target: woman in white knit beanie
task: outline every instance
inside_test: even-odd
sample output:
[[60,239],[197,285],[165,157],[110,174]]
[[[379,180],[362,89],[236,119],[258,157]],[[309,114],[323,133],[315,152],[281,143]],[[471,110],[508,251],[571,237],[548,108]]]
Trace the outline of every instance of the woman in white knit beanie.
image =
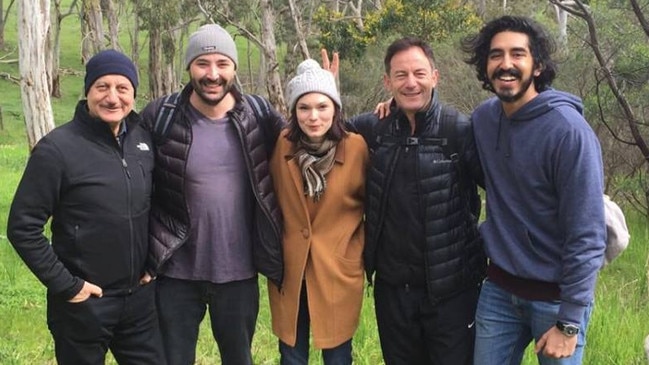
[[288,82],[286,91],[290,114],[288,127],[279,137],[270,165],[277,198],[284,217],[283,237],[284,279],[281,289],[269,282],[269,293],[273,330],[278,337],[282,364],[308,364],[309,334],[313,335],[313,345],[322,350],[324,365],[352,363],[352,337],[357,327],[362,303],[364,281],[362,255],[364,242],[363,221],[363,202],[365,186],[365,168],[368,162],[368,150],[363,138],[345,130],[340,98],[333,75],[309,58],[299,65],[296,76]]

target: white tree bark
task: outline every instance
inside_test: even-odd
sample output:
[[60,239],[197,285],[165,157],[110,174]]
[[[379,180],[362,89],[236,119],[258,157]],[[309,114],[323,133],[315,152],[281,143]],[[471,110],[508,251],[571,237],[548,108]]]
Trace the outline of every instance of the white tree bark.
[[18,6],[19,66],[21,78],[21,95],[24,117],[30,150],[42,137],[54,128],[53,116],[50,101],[50,96],[47,69],[47,59],[42,56],[49,53],[50,0],[21,0]]
[[82,0],[81,21],[82,43],[82,63],[84,64],[95,54],[104,48],[103,16],[99,0]]
[[113,49],[120,50],[121,52],[121,48],[119,44],[119,17],[117,8],[112,0],[108,0],[105,2],[106,6],[106,17],[108,22],[110,47]]
[[309,52],[305,36],[302,30],[302,25],[301,16],[299,10],[296,5],[295,0],[288,0],[289,7],[292,19],[293,20],[296,33],[298,40],[298,45],[301,53],[304,59],[310,58]]
[[281,113],[286,115],[285,102],[277,58],[276,51],[277,44],[274,34],[274,24],[275,18],[271,0],[260,0],[261,14],[261,33],[264,56],[268,68],[266,76],[267,86],[269,98],[271,102],[277,109]]
[[[568,12],[564,9],[553,3],[557,17],[557,21],[559,30],[558,42],[562,48],[567,44],[567,30]],[[574,1],[559,1],[563,4],[567,6],[574,6]]]

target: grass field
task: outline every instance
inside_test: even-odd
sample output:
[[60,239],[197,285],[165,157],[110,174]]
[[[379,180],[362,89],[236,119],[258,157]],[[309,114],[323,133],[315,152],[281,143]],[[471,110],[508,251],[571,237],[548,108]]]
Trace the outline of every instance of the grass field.
[[[0,365],[25,365],[54,364],[53,344],[45,322],[45,289],[26,268],[6,239],[6,222],[9,206],[27,157],[27,150],[18,85],[3,78],[0,81],[2,117],[0,138]],[[634,365],[647,364],[642,347],[643,339],[649,332],[649,298],[647,280],[647,258],[649,254],[647,220],[629,213],[629,224],[632,231],[632,241],[629,249],[615,262],[603,271],[598,284],[595,308],[588,334],[588,343],[584,365]],[[353,342],[355,364],[381,364],[382,360],[374,316],[372,295],[369,288],[364,303],[360,326]],[[261,307],[253,349],[256,364],[278,364],[277,339],[271,333],[269,312],[265,285],[262,278],[260,285],[262,295]],[[71,116],[80,93],[82,81],[80,77],[70,73],[63,78],[63,98],[52,101],[57,124],[67,121]],[[63,68],[81,71],[82,67],[78,63],[78,27],[68,17],[66,21],[71,30],[64,32],[62,49],[65,53],[61,63]],[[219,364],[218,353],[207,324],[203,322],[197,353],[197,364]],[[7,31],[8,48],[0,54],[9,54],[11,58],[17,58],[15,26],[10,16]],[[0,72],[18,76],[17,64],[0,63]],[[313,352],[311,356],[315,365],[320,363],[319,354]],[[524,364],[536,364],[529,353]]]

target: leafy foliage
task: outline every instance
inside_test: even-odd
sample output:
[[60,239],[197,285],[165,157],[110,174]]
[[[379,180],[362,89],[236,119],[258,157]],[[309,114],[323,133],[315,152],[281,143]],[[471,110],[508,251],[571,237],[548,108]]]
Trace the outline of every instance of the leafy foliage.
[[333,50],[345,50],[343,57],[358,59],[364,55],[366,48],[380,39],[410,36],[418,37],[432,43],[443,42],[462,34],[476,30],[482,23],[472,6],[456,0],[386,0],[380,9],[369,11],[363,15],[363,28],[354,19],[321,6],[315,16],[316,23],[322,30],[319,40],[325,48]]

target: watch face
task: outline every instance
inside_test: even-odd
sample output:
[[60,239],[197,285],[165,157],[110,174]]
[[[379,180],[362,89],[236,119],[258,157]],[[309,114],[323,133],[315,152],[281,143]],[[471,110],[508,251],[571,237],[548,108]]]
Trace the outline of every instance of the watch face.
[[557,322],[556,327],[563,333],[567,336],[571,337],[577,335],[579,331],[579,327],[575,325],[571,324],[561,323],[563,322]]
[[567,325],[565,326],[564,327],[564,333],[565,333],[572,336],[577,334],[579,330],[578,327],[571,325]]

